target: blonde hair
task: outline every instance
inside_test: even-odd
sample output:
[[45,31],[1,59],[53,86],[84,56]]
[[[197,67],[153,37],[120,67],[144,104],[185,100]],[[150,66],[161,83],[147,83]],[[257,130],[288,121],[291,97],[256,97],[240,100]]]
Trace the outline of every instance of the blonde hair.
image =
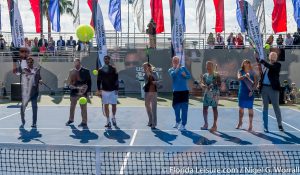
[[215,64],[211,61],[206,61],[206,65],[211,65],[213,68]]
[[151,64],[147,62],[145,62],[145,64],[144,62],[142,66],[145,67],[143,66],[148,66],[152,72],[155,68],[152,64]]
[[216,71],[216,67],[214,62],[210,61],[206,61],[206,66],[211,66],[212,68],[212,72],[215,72]]

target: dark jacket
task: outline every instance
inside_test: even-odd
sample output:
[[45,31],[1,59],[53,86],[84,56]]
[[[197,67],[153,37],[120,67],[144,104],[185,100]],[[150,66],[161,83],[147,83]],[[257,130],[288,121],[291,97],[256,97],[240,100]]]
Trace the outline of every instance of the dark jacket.
[[103,67],[102,67],[98,70],[97,85],[98,90],[110,91],[114,91],[119,89],[118,76],[117,69],[110,65],[108,67],[108,71],[104,71]]
[[67,40],[67,44],[65,45],[70,46],[72,46],[74,49],[76,46],[76,41],[74,40],[70,41],[72,40]]
[[[280,84],[279,75],[280,77],[281,64],[278,62],[273,63],[275,64],[270,64],[268,63],[264,60],[260,60],[260,63],[264,65],[265,67],[269,69],[268,76],[269,79],[271,84],[272,89],[275,90],[280,91],[281,86]],[[260,82],[262,84],[263,84],[264,72],[263,72]]]
[[61,47],[65,46],[65,41],[63,40],[58,40],[57,43],[57,47]]
[[[39,39],[38,43],[38,47],[42,47],[43,45],[43,39]],[[44,46],[47,47],[48,47],[48,42],[45,38],[44,40]]]
[[[71,69],[69,73],[69,85],[77,86],[81,86],[85,84],[86,86],[87,84],[88,88],[85,94],[83,95],[87,96],[87,93],[91,91],[91,84],[92,86],[90,72],[87,68],[81,67],[82,68],[78,71],[74,69]],[[73,89],[71,88],[70,96],[77,96],[78,91],[77,89]],[[79,78],[74,77],[79,73]]]

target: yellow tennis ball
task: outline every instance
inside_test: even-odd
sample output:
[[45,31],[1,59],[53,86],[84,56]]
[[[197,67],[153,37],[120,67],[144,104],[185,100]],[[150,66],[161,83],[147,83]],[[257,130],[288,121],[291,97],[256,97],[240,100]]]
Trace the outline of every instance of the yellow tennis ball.
[[264,48],[268,50],[272,47],[268,44],[265,44]]
[[78,26],[76,30],[76,35],[79,40],[83,42],[87,42],[91,40],[94,36],[95,31],[94,30],[92,26],[84,24],[83,24],[79,26]]
[[84,105],[87,104],[87,99],[84,97],[80,97],[79,99],[79,103],[80,105]]
[[92,71],[93,75],[97,76],[98,74],[98,70],[94,70]]

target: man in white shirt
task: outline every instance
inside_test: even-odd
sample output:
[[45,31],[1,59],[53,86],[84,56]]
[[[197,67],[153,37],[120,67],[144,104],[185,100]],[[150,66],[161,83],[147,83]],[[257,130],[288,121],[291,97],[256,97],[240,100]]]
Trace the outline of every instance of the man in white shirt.
[[291,37],[290,33],[288,33],[285,40],[285,48],[287,49],[291,49],[293,44],[293,40],[294,40],[292,36]]

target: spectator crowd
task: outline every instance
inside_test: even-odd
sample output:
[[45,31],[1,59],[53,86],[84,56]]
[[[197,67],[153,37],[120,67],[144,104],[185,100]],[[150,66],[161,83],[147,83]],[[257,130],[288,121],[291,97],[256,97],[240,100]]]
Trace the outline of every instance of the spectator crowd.
[[[58,40],[54,41],[53,37],[50,37],[49,40],[45,39],[46,38],[43,34],[39,40],[38,37],[33,38],[35,39],[30,39],[27,37],[24,38],[25,43],[25,47],[32,52],[42,52],[42,53],[46,52],[50,52],[61,51],[69,49],[80,51],[85,51],[90,49],[92,43],[90,42],[84,43],[78,40],[79,41],[74,40],[72,35],[71,35],[67,41],[64,40],[62,36],[60,36]],[[7,43],[4,38],[2,34],[0,34],[0,50],[5,50],[7,47]],[[13,44],[10,45],[13,46]]]
[[[222,37],[221,33],[217,33],[215,38],[213,33],[209,33],[206,44],[207,44],[207,48],[212,49],[226,49],[224,48],[233,49],[243,49],[245,46],[245,41],[246,41],[241,33],[238,33],[236,36],[232,33],[230,33],[225,42],[223,35]],[[283,48],[287,49],[300,48],[300,36],[299,32],[295,32],[292,37],[291,33],[287,33],[285,39],[282,34],[279,34],[276,40],[277,41],[273,41],[275,40],[273,35],[269,36],[264,44],[269,46],[272,47]]]

